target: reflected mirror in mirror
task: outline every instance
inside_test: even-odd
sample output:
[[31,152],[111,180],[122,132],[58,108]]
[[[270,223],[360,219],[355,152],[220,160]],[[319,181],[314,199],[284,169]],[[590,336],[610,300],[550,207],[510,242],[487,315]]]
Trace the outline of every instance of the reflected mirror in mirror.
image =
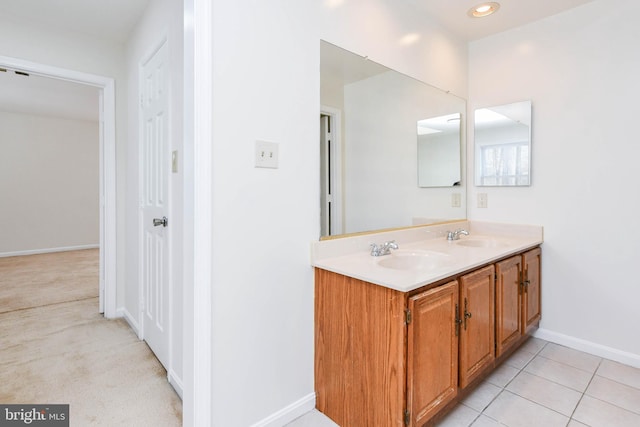
[[456,113],[428,119],[418,120],[417,128],[418,147],[417,151],[418,161],[418,187],[446,187],[459,186],[461,180],[460,157],[460,142],[461,114]]
[[531,179],[531,100],[493,107],[477,109],[475,113],[474,124],[475,186],[530,186]]
[[[321,41],[320,75],[320,150],[321,236],[328,236],[401,227],[466,218],[465,194],[462,186],[454,186],[450,176],[443,177],[449,184],[439,188],[421,188],[415,183],[418,172],[418,145],[416,141],[416,123],[426,118],[438,117],[456,113],[461,117],[467,107],[465,100],[329,43]],[[464,156],[458,139],[458,162]],[[461,167],[459,163],[456,169],[459,174]]]

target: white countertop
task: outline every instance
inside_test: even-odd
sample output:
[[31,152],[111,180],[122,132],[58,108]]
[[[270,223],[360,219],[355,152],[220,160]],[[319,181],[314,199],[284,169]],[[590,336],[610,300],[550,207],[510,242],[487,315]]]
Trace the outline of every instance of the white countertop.
[[[312,244],[311,262],[313,266],[404,292],[407,292],[452,276],[539,245],[543,242],[543,231],[541,226],[501,224],[470,221],[463,221],[458,223],[420,227],[317,242]],[[423,265],[410,268],[390,268],[380,265],[393,257],[414,257],[424,257],[426,261]],[[399,250],[391,250],[391,254],[377,257],[371,256],[369,244],[374,243],[381,243],[390,240],[396,240]],[[458,241],[446,241],[446,231],[461,228],[469,231],[469,236],[462,235]],[[474,243],[487,246],[465,246]]]

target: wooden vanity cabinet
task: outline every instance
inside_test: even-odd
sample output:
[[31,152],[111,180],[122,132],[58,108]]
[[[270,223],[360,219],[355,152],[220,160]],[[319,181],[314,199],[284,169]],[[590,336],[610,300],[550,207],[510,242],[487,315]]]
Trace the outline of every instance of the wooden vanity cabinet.
[[529,333],[538,323],[541,317],[540,302],[540,264],[541,248],[536,248],[519,255],[514,256],[496,264],[496,357],[500,356],[519,343],[524,335]]
[[469,385],[476,384],[504,358],[499,357],[523,342],[524,336],[540,320],[540,248],[535,249],[410,292],[402,292],[318,268],[315,269],[315,371],[316,407],[339,425],[345,427],[375,426],[396,427],[431,425],[459,400],[473,389]]
[[460,312],[459,367],[460,376],[459,381],[460,388],[465,387],[493,365],[495,358],[495,304],[494,289],[495,269],[493,264],[460,277]]

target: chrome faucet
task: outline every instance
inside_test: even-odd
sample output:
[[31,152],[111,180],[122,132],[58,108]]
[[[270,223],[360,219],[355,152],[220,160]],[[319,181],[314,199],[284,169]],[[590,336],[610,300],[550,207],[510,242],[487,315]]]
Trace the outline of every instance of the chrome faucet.
[[450,241],[459,240],[461,234],[462,235],[469,235],[469,232],[463,229],[459,229],[455,231],[447,231],[447,240]]
[[371,246],[371,250],[370,255],[373,256],[381,256],[390,254],[390,249],[398,249],[399,247],[395,240],[387,241],[379,245],[373,243],[369,246]]

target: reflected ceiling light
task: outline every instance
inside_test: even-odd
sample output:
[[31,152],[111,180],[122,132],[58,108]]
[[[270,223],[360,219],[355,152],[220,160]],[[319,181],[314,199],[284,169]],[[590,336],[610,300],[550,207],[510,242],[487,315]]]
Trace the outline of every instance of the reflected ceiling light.
[[490,109],[485,108],[475,110],[475,124],[481,124],[490,123],[502,121],[508,121],[509,119],[505,116]]
[[330,9],[334,9],[341,6],[344,2],[344,0],[325,0],[324,3],[325,7],[329,8]]
[[500,8],[500,4],[496,2],[484,2],[486,3],[479,4],[473,7],[467,12],[470,17],[478,18],[487,16],[492,14]]
[[420,40],[421,36],[419,33],[409,33],[405,35],[400,39],[400,44],[403,45],[410,45],[415,43]]

